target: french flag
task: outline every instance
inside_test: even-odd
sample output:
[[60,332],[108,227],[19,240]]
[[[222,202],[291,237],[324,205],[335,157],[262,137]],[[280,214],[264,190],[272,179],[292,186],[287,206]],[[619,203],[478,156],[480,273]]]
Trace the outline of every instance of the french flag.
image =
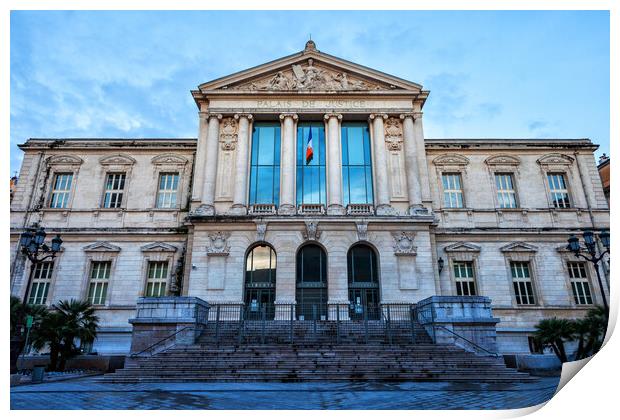
[[312,161],[313,157],[312,135],[312,130],[310,127],[309,133],[306,150],[306,163],[307,165]]

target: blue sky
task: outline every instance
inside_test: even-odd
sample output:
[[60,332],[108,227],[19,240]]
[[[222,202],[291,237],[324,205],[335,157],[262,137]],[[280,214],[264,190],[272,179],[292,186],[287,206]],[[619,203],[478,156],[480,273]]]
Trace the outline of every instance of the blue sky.
[[339,12],[335,11],[281,12],[125,12],[44,12],[11,12],[11,173],[19,169],[22,154],[16,146],[30,137],[195,137],[197,133],[197,110],[189,92],[200,83],[299,51],[311,33],[319,50],[422,84],[431,93],[423,111],[426,138],[528,137],[557,138],[590,138],[602,147],[595,154],[609,153],[609,13],[604,11],[549,12],[401,11]]

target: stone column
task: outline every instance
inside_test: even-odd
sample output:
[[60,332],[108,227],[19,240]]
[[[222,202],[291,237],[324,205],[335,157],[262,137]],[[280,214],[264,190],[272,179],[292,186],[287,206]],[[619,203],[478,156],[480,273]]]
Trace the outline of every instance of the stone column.
[[372,139],[373,143],[376,193],[375,199],[377,215],[389,215],[395,213],[390,204],[389,184],[388,175],[385,141],[384,120],[388,118],[387,114],[371,114],[369,118],[372,124],[373,135]]
[[278,210],[279,214],[291,215],[296,213],[295,200],[294,191],[295,193],[295,169],[296,165],[295,128],[295,122],[298,118],[297,114],[288,113],[279,115],[282,122],[281,160],[280,167],[281,172],[280,181],[281,188],[280,193],[280,204]]
[[421,189],[422,202],[426,204],[427,208],[431,208],[432,202],[430,191],[428,168],[426,160],[426,156],[422,120],[422,112],[413,112],[414,120],[414,133],[418,166],[419,174],[419,181]]
[[231,211],[232,214],[244,215],[248,213],[246,205],[247,201],[248,169],[249,147],[251,134],[249,128],[250,122],[253,118],[251,114],[237,114],[233,117],[239,121],[237,148],[235,171],[235,180],[233,196],[233,205]]
[[413,114],[403,114],[399,116],[403,123],[404,151],[406,166],[406,174],[408,191],[409,205],[409,214],[415,214],[415,209],[422,207],[422,203],[420,182],[420,174],[417,156],[417,152],[415,140],[414,123],[414,119]]
[[218,154],[220,123],[222,118],[222,114],[209,114],[208,119],[208,125],[205,152],[204,167],[197,170],[204,170],[204,176],[201,201],[202,199],[202,203],[196,212],[201,215],[215,215],[215,209],[214,204],[216,181],[217,172]]
[[204,170],[206,154],[206,147],[208,128],[208,124],[209,114],[206,112],[199,112],[199,127],[197,147],[194,165],[194,172],[193,176],[194,178],[192,192],[192,202],[199,202],[201,199],[202,190],[204,179]]
[[326,139],[327,145],[327,197],[328,203],[327,210],[327,214],[332,215],[342,215],[346,214],[346,210],[342,204],[342,161],[340,139],[340,122],[342,119],[342,114],[325,114],[324,118],[327,122],[327,135]]

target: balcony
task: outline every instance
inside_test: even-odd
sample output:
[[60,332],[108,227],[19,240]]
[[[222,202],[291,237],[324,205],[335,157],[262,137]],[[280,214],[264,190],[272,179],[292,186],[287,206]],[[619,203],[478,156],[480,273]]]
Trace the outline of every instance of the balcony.
[[374,214],[374,207],[370,204],[347,204],[347,215],[356,216],[366,216]]
[[298,206],[298,213],[302,215],[324,215],[325,213],[325,206],[322,204],[302,204]]
[[276,214],[276,205],[274,204],[254,204],[250,206],[249,210],[249,214],[254,215],[272,215]]

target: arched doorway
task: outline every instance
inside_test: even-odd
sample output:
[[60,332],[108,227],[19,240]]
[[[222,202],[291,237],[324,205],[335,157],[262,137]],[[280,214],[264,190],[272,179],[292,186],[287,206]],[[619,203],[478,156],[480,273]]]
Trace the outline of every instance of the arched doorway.
[[375,252],[370,246],[363,244],[358,244],[350,248],[347,255],[349,299],[351,303],[350,314],[351,319],[363,319],[365,316],[368,319],[380,319],[380,314],[379,301],[380,303],[378,270],[377,257]]
[[276,254],[271,246],[264,244],[259,244],[250,249],[247,255],[246,260],[244,300],[248,318],[262,318],[262,313],[264,310],[266,319],[274,319],[275,309],[274,303],[275,299],[276,271]]
[[326,254],[322,247],[316,244],[307,244],[298,250],[296,260],[296,304],[297,319],[312,320],[327,319],[327,259]]

